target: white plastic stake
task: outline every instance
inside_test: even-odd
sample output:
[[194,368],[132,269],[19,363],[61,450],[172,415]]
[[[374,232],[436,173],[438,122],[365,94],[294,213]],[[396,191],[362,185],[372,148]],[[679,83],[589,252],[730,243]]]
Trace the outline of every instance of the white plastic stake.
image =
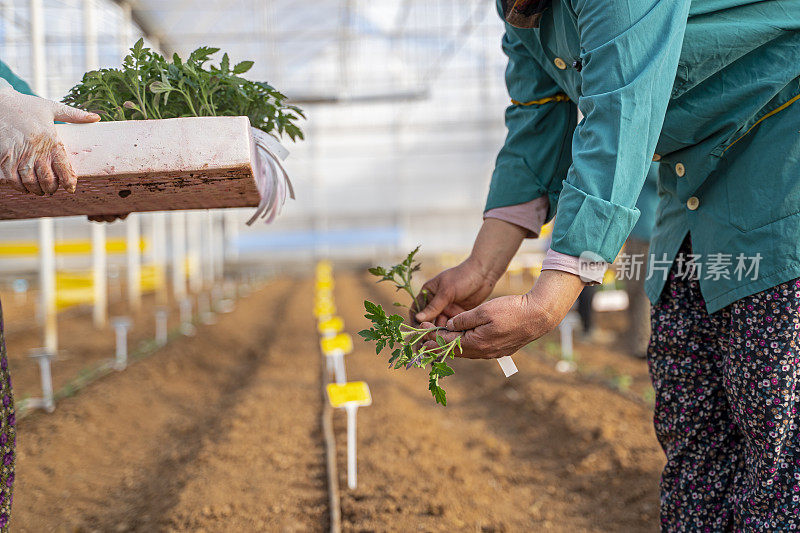
[[218,237],[217,218],[215,213],[210,210],[206,211],[205,224],[206,232],[204,246],[205,251],[204,256],[205,261],[203,266],[205,274],[205,279],[207,287],[214,287],[216,280],[221,276],[218,267],[217,255],[220,250],[218,250]]
[[350,404],[345,406],[347,414],[347,442],[348,464],[347,468],[348,474],[348,486],[351,490],[356,488],[357,484],[357,417],[358,405]]
[[333,360],[335,379],[336,384],[343,384],[347,383],[346,370],[344,358],[344,353],[338,350],[334,355],[330,356]]
[[202,322],[207,325],[212,325],[216,323],[215,315],[211,308],[209,293],[204,292],[197,295],[198,304],[198,314]]
[[37,349],[30,352],[30,357],[37,360],[39,366],[42,390],[42,397],[38,402],[34,401],[34,405],[42,408],[49,412],[53,412],[55,407],[54,403],[51,372],[51,361],[54,354],[46,349]]
[[179,301],[183,300],[187,293],[185,270],[186,230],[186,213],[177,211],[171,213],[172,245],[172,273],[173,291],[175,299]]
[[573,330],[578,320],[574,312],[569,312],[559,325],[561,345],[561,359],[556,365],[556,369],[560,372],[570,372],[575,370],[576,366],[574,361],[573,340]]
[[238,241],[239,237],[239,216],[236,210],[226,210],[224,213],[225,254],[225,259],[235,262],[239,259]]
[[168,338],[168,312],[166,307],[157,307],[155,313],[155,341],[158,346],[163,346],[167,344]]
[[187,226],[187,251],[189,267],[189,285],[192,292],[198,294],[203,288],[203,278],[202,276],[205,265],[202,265],[202,250],[203,234],[201,236],[203,216],[203,212],[189,212],[187,215],[189,222]]
[[127,338],[128,330],[131,325],[131,320],[127,317],[117,317],[112,320],[112,327],[114,328],[116,336],[116,348],[114,368],[119,371],[124,370],[127,366],[127,359],[128,355],[127,346]]
[[134,312],[141,308],[141,265],[140,232],[139,215],[136,213],[131,213],[126,220],[126,232],[127,240],[126,244],[127,258],[127,281],[128,299],[130,307]]
[[180,303],[180,309],[181,331],[184,336],[193,336],[197,330],[192,323],[192,303],[191,299],[187,297],[182,299]]
[[108,318],[108,290],[107,267],[106,242],[106,230],[105,225],[98,223],[91,223],[92,231],[93,284],[93,322],[95,327],[99,329],[106,326]]
[[168,303],[168,291],[165,277],[166,275],[167,253],[166,230],[166,214],[162,212],[156,212],[151,215],[152,229],[152,262],[156,270],[156,274],[158,277],[156,291],[156,301],[159,306],[166,306]]
[[57,353],[58,345],[56,307],[56,277],[54,227],[54,221],[50,218],[43,218],[39,220],[39,238],[41,308],[42,316],[44,322],[44,349],[53,354]]
[[560,324],[559,326],[561,345],[562,359],[569,361],[573,360],[573,322],[572,318],[569,314]]
[[496,360],[504,373],[505,377],[509,377],[514,374],[518,372],[518,370],[511,356],[504,356]]

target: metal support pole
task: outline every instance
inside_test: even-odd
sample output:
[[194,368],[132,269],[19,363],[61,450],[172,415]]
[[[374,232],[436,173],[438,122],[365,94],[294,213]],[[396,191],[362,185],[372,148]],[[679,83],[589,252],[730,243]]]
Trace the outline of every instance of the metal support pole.
[[[44,339],[45,349],[52,353],[57,353],[57,325],[56,321],[54,223],[52,219],[40,219],[39,226],[40,240],[39,244],[40,268],[41,309],[44,322]],[[47,97],[46,77],[45,24],[42,0],[29,0],[32,66],[34,92],[43,97]]]
[[137,312],[141,307],[141,260],[139,215],[136,213],[131,213],[126,220],[126,230],[127,240],[126,244],[127,260],[127,283],[128,299],[130,308],[133,312]]
[[127,55],[129,48],[133,46],[132,37],[132,8],[129,2],[125,1],[120,3],[121,15],[121,27],[119,33],[119,45],[122,55]]
[[171,212],[172,246],[172,269],[173,291],[174,296],[177,301],[181,301],[186,297],[187,293],[185,270],[185,263],[186,229],[185,224],[187,215],[183,212]]
[[[106,232],[106,225],[99,223],[92,223],[92,251],[93,273],[93,323],[96,328],[102,328],[106,326],[108,319],[107,313],[108,303]],[[95,0],[83,0],[82,6],[84,22],[85,62],[85,71],[96,70],[99,66],[97,15]]]
[[98,69],[99,65],[99,56],[97,38],[97,15],[96,11],[95,0],[83,0],[82,5],[84,24],[85,63],[86,71]]
[[46,98],[48,93],[46,83],[45,20],[43,10],[43,0],[29,0],[32,66],[33,78],[33,90],[40,96]]
[[3,0],[2,5],[2,15],[4,27],[3,35],[4,39],[3,44],[6,46],[14,42],[15,34],[14,36],[15,9],[14,0]]

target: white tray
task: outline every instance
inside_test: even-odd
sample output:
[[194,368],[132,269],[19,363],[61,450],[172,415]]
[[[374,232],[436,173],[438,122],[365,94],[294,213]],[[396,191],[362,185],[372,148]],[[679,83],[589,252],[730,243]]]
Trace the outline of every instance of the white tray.
[[9,188],[0,188],[0,220],[83,215],[120,214],[129,212],[259,206],[260,197],[253,174],[256,164],[255,146],[247,117],[203,117],[140,121],[110,122],[80,125],[56,125],[78,177],[76,193],[69,193],[61,189],[52,196],[44,197],[21,193]]

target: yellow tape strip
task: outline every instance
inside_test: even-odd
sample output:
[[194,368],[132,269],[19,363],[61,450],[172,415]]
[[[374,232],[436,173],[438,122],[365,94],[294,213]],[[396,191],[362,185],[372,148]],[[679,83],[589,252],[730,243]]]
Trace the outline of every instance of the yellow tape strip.
[[570,100],[568,96],[562,92],[557,95],[527,102],[522,102],[512,99],[511,98],[511,102],[515,105],[527,106],[536,105],[540,105],[551,102],[562,102]]
[[[38,244],[35,242],[15,241],[8,242],[0,243],[0,256],[36,256],[39,252]],[[55,253],[58,255],[89,255],[92,251],[92,243],[88,240],[75,240],[73,241],[60,241],[55,244]],[[112,254],[125,253],[127,248],[126,239],[108,239],[106,243],[106,252]],[[145,251],[148,244],[145,239],[140,239],[140,251]]]
[[792,104],[800,99],[800,95],[797,95],[779,107],[763,116],[762,118],[757,121],[742,135],[730,144],[723,150],[723,154],[743,138],[749,134],[751,130],[761,123],[761,122],[787,108]]

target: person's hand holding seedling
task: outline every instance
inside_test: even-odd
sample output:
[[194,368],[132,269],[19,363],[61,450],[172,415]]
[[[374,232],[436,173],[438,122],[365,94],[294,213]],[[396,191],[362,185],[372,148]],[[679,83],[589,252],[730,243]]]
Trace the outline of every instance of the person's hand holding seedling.
[[[430,324],[425,327],[408,325],[399,314],[387,315],[382,306],[365,300],[366,318],[372,322],[372,328],[360,331],[359,335],[367,341],[375,341],[377,355],[385,348],[393,349],[389,362],[390,367],[397,369],[403,367],[407,369],[414,367],[429,368],[429,390],[438,404],[446,405],[446,394],[440,383],[440,379],[453,374],[454,370],[448,366],[446,360],[455,357],[460,350],[460,338],[457,336],[447,341],[437,333],[445,328]],[[410,252],[404,261],[387,269],[382,267],[376,267],[369,270],[371,274],[380,277],[379,282],[387,281],[393,283],[398,291],[404,291],[409,294],[412,300],[412,308],[418,308],[418,298],[414,293],[411,283],[412,276],[421,266],[413,260],[420,247]],[[394,306],[405,306],[395,302]],[[432,341],[426,343],[426,338]]]

